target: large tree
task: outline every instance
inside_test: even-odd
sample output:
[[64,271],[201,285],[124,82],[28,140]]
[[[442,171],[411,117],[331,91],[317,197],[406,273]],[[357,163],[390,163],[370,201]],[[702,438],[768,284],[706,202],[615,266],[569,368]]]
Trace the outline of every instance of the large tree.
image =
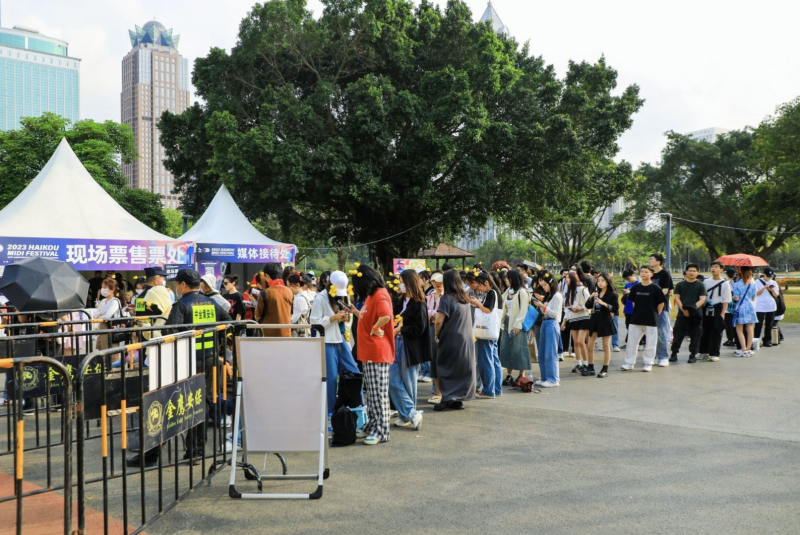
[[592,146],[597,154],[605,154],[640,103],[635,86],[616,98],[610,94],[616,74],[602,60],[595,65],[571,63],[565,79],[559,79],[552,67],[508,36],[494,34],[489,24],[477,23],[462,0],[449,0],[444,11],[425,0],[416,8],[410,0],[323,0],[324,10],[317,20],[306,8],[305,0],[273,0],[255,6],[241,23],[238,43],[229,54],[217,48],[196,61],[192,80],[203,101],[179,116],[165,114],[160,123],[161,139],[186,212],[198,215],[209,201],[220,181],[225,183],[251,219],[277,216],[285,239],[300,237],[337,245],[371,242],[393,236],[372,246],[373,254],[385,268],[392,256],[413,255],[420,247],[462,234],[466,227],[480,228],[491,215],[515,212],[521,200],[539,195],[544,206],[559,189],[565,168]]
[[49,160],[63,138],[67,139],[76,155],[93,178],[125,209],[135,217],[157,231],[164,232],[167,226],[159,196],[150,192],[129,188],[122,172],[122,165],[132,162],[136,156],[133,134],[128,126],[109,121],[99,123],[92,120],[81,120],[72,125],[69,120],[49,112],[39,117],[22,118],[20,129],[0,132],[0,176],[3,186],[0,190],[0,210],[9,203],[34,179]]
[[673,214],[675,224],[689,229],[701,239],[712,259],[722,254],[745,253],[769,256],[800,230],[800,212],[797,208],[800,197],[800,146],[797,142],[800,116],[798,102],[780,108],[777,115],[767,120],[755,130],[734,131],[717,138],[714,143],[699,141],[670,131],[660,166],[645,164],[639,169],[640,179],[629,195],[635,215],[644,216],[666,212]]

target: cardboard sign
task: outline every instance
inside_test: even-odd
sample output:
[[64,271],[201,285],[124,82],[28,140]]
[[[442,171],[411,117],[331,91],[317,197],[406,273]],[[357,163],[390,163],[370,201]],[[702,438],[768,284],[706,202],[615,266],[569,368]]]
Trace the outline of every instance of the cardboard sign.
[[416,271],[426,271],[426,264],[424,259],[393,259],[393,271],[396,275],[407,269],[412,269]]

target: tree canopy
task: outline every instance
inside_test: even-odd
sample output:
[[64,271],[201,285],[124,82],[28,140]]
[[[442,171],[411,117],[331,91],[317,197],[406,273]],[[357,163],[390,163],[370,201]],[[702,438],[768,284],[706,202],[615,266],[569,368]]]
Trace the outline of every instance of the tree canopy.
[[800,196],[800,108],[800,99],[779,107],[775,116],[767,118],[758,128],[731,132],[718,137],[712,144],[668,131],[668,143],[662,154],[662,163],[657,166],[645,164],[640,168],[637,184],[628,194],[635,215],[640,216],[663,212],[672,213],[676,224],[692,231],[702,240],[711,258],[716,258],[722,254],[745,253],[769,256],[775,252],[790,238],[800,232],[800,213],[797,209]]
[[303,0],[272,0],[255,6],[240,25],[238,44],[229,53],[218,48],[196,61],[192,80],[202,101],[178,116],[165,113],[159,125],[168,169],[174,174],[185,212],[198,216],[210,201],[220,181],[225,183],[250,219],[278,219],[284,240],[311,239],[334,246],[370,242],[400,234],[372,246],[372,254],[385,268],[392,256],[407,257],[425,246],[463,234],[466,228],[479,228],[494,214],[523,214],[528,219],[541,215],[567,185],[575,198],[585,194],[580,188],[596,174],[615,174],[609,162],[617,150],[616,139],[630,124],[630,117],[641,105],[635,85],[613,97],[617,73],[604,63],[570,63],[565,79],[559,79],[551,66],[506,35],[495,34],[488,23],[476,23],[463,0],[449,0],[444,10],[424,0],[416,7],[409,0],[323,0],[323,13],[315,20]]
[[99,123],[92,120],[81,120],[72,125],[69,120],[48,112],[39,117],[22,119],[20,129],[0,132],[0,175],[4,186],[0,191],[0,210],[20,194],[44,167],[55,151],[62,138],[66,138],[76,155],[93,178],[125,209],[135,217],[155,230],[162,232],[166,229],[166,221],[163,214],[159,195],[142,190],[129,188],[122,172],[122,164],[132,162],[136,157],[133,134],[128,126],[109,121]]

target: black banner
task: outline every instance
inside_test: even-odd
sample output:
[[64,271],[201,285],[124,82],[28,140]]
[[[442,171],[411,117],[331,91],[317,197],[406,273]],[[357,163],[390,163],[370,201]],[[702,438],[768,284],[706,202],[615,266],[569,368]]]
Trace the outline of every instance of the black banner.
[[[64,379],[62,375],[45,363],[35,363],[24,366],[22,386],[24,399],[46,396],[48,379],[50,384],[50,395],[63,394],[64,386]],[[64,365],[74,387],[77,370],[81,362],[87,355],[73,355],[69,356],[58,356],[52,357]],[[6,376],[6,387],[9,398],[16,398],[16,392],[12,371],[7,371]],[[85,375],[102,373],[102,363],[100,359],[96,359],[91,366],[87,367]]]
[[[205,401],[206,391],[204,374],[197,374],[187,379],[157,390],[147,393],[143,397],[143,410],[141,414],[144,419],[144,427],[145,451],[149,451],[172,438],[204,422],[205,418]],[[138,431],[132,434],[131,447],[138,445]]]

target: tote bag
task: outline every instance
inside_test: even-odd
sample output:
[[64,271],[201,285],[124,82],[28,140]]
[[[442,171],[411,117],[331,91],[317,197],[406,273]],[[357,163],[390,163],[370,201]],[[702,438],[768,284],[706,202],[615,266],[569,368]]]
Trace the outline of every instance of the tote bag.
[[[502,309],[498,309],[495,305],[495,309],[488,313],[484,313],[479,309],[475,309],[475,320],[473,329],[473,333],[476,339],[489,340],[498,340],[500,332],[500,317],[502,314]],[[497,304],[497,295],[495,302]]]

